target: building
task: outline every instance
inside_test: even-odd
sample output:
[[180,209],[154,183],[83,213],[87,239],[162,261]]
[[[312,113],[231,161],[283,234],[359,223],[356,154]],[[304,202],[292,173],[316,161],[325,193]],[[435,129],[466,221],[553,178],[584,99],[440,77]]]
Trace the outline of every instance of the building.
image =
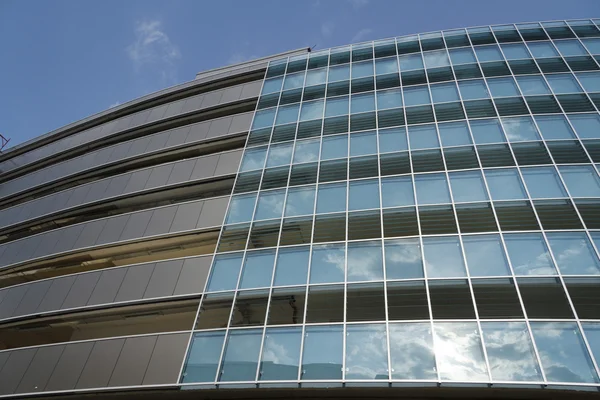
[[595,162],[600,162],[600,19],[480,27],[422,34],[319,51],[301,50],[198,74],[195,80],[118,106],[12,148],[0,155],[0,397],[124,398],[231,398],[350,397],[489,398],[596,397],[600,383],[600,179]]

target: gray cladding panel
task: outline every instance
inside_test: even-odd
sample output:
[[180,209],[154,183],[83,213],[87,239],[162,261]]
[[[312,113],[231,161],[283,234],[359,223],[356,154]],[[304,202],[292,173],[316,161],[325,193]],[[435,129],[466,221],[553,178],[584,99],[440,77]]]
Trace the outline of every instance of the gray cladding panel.
[[178,383],[179,377],[179,371],[184,359],[189,338],[190,333],[181,333],[179,334],[173,334],[159,335],[142,383],[143,385],[160,384],[174,384]]
[[210,127],[212,121],[202,122],[197,124],[191,125],[190,131],[186,138],[185,143],[195,142],[198,141],[203,140],[207,137]]
[[141,337],[135,337],[126,339],[109,382],[107,386],[130,386],[142,384],[143,379],[149,362],[157,340],[157,336],[143,336]]
[[65,309],[85,306],[88,302],[93,291],[100,277],[101,272],[92,272],[90,273],[82,274],[77,277],[60,309]]
[[208,275],[213,256],[203,256],[194,258],[186,259],[179,277],[174,293],[174,295],[179,295],[199,293],[203,291]]
[[183,266],[184,260],[170,260],[172,261],[157,262],[155,266],[149,283],[144,294],[143,298],[152,298],[170,296],[172,295],[174,291]]
[[191,180],[201,179],[213,176],[217,166],[219,158],[218,154],[205,157],[199,158],[196,163],[193,171],[190,177],[190,181]]
[[125,227],[130,216],[126,214],[117,217],[109,218],[96,243],[97,245],[115,242],[119,240],[119,238]]
[[88,305],[93,305],[109,303],[113,302],[122,283],[125,277],[127,270],[126,268],[114,268],[102,272],[100,277],[92,293],[88,302]]
[[229,199],[228,197],[222,197],[218,198],[212,199],[207,199],[204,203],[200,217],[197,224],[197,228],[205,228],[222,225],[225,215]]
[[237,114],[233,116],[231,124],[229,128],[229,133],[245,132],[250,130],[253,114],[252,112],[248,112],[250,113]]
[[169,232],[170,227],[176,212],[177,212],[177,206],[170,206],[168,207],[164,207],[154,210],[151,217],[146,229],[143,235],[145,237],[164,234]]
[[79,343],[67,344],[55,368],[54,369],[46,386],[45,391],[67,390],[74,389],[85,365],[94,346],[94,342],[83,342]]
[[244,150],[236,150],[238,151],[227,152],[220,155],[217,167],[214,173],[215,176],[223,175],[234,174],[238,171],[239,164]]
[[49,289],[52,283],[52,280],[44,280],[46,281],[35,282],[29,285],[29,289],[13,315],[26,315],[34,313],[38,308]]
[[76,386],[77,389],[103,387],[107,386],[121,351],[126,339],[112,339],[114,340],[99,341],[95,343],[79,379]]
[[207,138],[213,138],[225,135],[229,132],[229,128],[232,122],[232,116],[221,118],[213,120],[208,133]]
[[195,229],[198,220],[202,209],[203,203],[202,201],[196,202],[186,203],[179,205],[176,213],[172,223],[169,230],[171,232],[177,232]]
[[11,288],[5,296],[3,300],[0,304],[0,318],[7,318],[13,315],[24,297],[29,288],[28,285],[23,285]]
[[76,278],[75,276],[67,276],[65,277],[57,278],[53,280],[51,285],[36,312],[45,312],[60,309]]
[[122,233],[117,240],[123,241],[132,239],[142,237],[147,227],[152,216],[153,211],[149,210],[131,214],[131,215]]
[[15,393],[27,393],[43,391],[47,384],[53,371],[57,364],[65,348],[65,345],[54,346],[40,347],[33,358]]
[[17,350],[12,352],[0,372],[0,395],[10,394],[14,393],[27,369],[28,368],[38,349],[36,348],[28,348],[30,349]]
[[154,264],[143,264],[140,265],[129,267],[128,270],[115,299],[116,302],[123,301],[134,300],[142,298],[150,280],[154,268]]

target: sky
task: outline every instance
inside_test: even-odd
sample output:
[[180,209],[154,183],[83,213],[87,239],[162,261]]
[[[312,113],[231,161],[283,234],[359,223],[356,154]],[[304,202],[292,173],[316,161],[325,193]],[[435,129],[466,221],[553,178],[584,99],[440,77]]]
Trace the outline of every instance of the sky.
[[170,86],[193,80],[197,72],[303,47],[313,47],[317,50],[357,42],[430,31],[481,25],[562,19],[600,17],[600,0],[296,0],[219,0],[213,1],[157,0],[0,0],[0,133],[9,138],[14,145],[111,107]]

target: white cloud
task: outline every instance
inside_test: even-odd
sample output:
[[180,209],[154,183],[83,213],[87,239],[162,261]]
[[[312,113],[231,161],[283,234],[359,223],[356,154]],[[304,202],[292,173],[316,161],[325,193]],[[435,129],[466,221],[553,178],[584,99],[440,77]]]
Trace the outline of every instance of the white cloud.
[[369,0],[348,0],[348,1],[352,6],[355,10],[359,9],[369,4]]
[[350,42],[352,43],[356,43],[364,40],[372,31],[372,29],[368,28],[364,28],[357,32],[352,38]]
[[177,75],[177,69],[176,62],[181,58],[181,54],[177,46],[172,42],[167,34],[163,30],[161,21],[157,20],[144,20],[146,21],[137,22],[135,28],[135,41],[129,45],[126,49],[128,56],[133,63],[136,72],[140,72],[143,68],[153,67],[159,74],[165,83],[175,83]]
[[116,103],[111,104],[108,108],[113,108],[119,106],[121,103],[118,101],[114,102]]
[[321,24],[321,33],[323,37],[330,37],[333,33],[335,27],[334,23],[330,21],[326,21]]

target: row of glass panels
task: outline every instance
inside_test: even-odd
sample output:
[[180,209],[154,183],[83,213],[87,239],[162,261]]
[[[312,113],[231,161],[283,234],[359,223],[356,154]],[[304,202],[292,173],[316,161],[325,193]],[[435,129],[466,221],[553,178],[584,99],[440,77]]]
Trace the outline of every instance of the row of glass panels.
[[[423,380],[457,382],[529,382],[598,383],[598,375],[584,341],[580,328],[574,322],[530,322],[533,342],[526,322],[484,322],[466,321],[460,322],[407,323],[377,323],[273,328],[229,330],[227,334],[223,331],[199,332],[194,335],[181,380],[183,383],[202,382],[221,382],[351,380]],[[600,357],[600,325],[586,322],[582,327],[595,357]]]

